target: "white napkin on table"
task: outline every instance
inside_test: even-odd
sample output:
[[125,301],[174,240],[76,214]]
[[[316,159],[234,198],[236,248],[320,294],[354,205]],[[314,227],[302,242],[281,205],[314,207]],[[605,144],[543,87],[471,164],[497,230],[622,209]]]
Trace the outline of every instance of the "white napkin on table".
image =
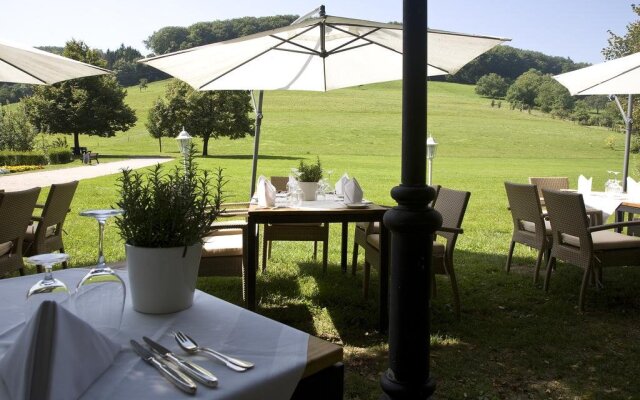
[[275,203],[277,190],[275,188],[267,178],[261,175],[258,180],[257,191],[258,206],[263,207],[274,207]]
[[121,347],[55,302],[45,300],[26,324],[23,331],[17,340],[0,361],[0,375],[12,399],[76,399],[112,364]]
[[345,183],[343,188],[344,194],[344,203],[347,204],[357,203],[361,203],[363,199],[363,191],[360,186],[357,180],[354,178],[349,180]]
[[633,178],[629,177],[627,177],[627,193],[631,199],[640,199],[640,182],[636,182]]
[[336,195],[343,195],[344,193],[344,185],[349,181],[349,177],[347,173],[344,173],[341,178],[337,181],[335,185],[335,189]]
[[590,194],[592,189],[592,178],[588,178],[588,180],[585,176],[581,175],[578,178],[578,190],[577,188],[578,193],[585,194]]

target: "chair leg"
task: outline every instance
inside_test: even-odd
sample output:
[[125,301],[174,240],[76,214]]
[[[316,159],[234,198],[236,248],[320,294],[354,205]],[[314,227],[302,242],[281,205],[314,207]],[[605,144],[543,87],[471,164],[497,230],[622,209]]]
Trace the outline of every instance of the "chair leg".
[[262,271],[263,273],[266,271],[267,265],[267,259],[268,245],[270,242],[266,240],[266,237],[263,241],[262,262]]
[[[68,267],[68,263],[66,259],[62,264],[62,268],[65,269],[69,268]],[[64,247],[63,247],[59,249],[60,253],[65,253]]]
[[538,255],[535,267],[534,278],[533,282],[536,284],[538,283],[539,275],[540,268],[542,263],[545,252],[544,248],[541,248],[538,253]]
[[548,259],[546,274],[543,289],[548,292],[550,278],[551,276],[551,272],[555,261],[555,257],[549,257],[549,261]]
[[592,268],[591,263],[585,270],[579,296],[579,312],[584,312],[585,294],[588,283],[592,274]]
[[318,242],[316,241],[314,241],[314,245],[313,260],[316,261],[317,259],[317,254]]
[[271,259],[272,249],[272,241],[268,241],[268,259]]
[[452,287],[452,294],[453,300],[454,310],[457,320],[460,320],[461,316],[460,298],[459,293],[455,272],[453,266],[453,262],[452,257],[446,257],[444,261],[444,266],[447,274],[450,280]]
[[356,274],[357,269],[358,253],[359,248],[358,250],[359,245],[354,241],[353,249],[352,264],[352,275],[355,276]]
[[363,272],[363,295],[366,300],[368,297],[369,287],[370,271],[371,265],[366,260],[365,262]]
[[19,267],[19,272],[20,276],[25,276],[25,271],[24,267],[20,268]]
[[325,275],[327,271],[328,259],[328,241],[323,241],[323,249],[322,253],[323,261],[323,273],[325,273]]
[[509,273],[512,260],[512,257],[516,242],[512,240],[510,244],[510,246],[506,263],[505,269],[507,273]]

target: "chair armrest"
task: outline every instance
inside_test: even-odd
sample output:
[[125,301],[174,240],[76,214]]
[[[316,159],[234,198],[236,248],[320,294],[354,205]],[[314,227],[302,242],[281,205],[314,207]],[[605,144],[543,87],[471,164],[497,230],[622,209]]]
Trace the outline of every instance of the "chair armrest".
[[608,224],[594,226],[592,227],[588,227],[588,232],[593,232],[611,229],[617,228],[621,228],[627,226],[640,226],[640,220],[636,220],[632,221],[627,221]]
[[44,208],[44,204],[35,204],[34,208]]
[[437,233],[438,231],[454,233],[463,234],[464,232],[462,228],[448,227],[442,226],[444,227],[440,227],[436,232]]
[[211,230],[227,229],[238,228],[243,228],[243,229],[247,227],[247,222],[245,221],[240,221],[234,220],[236,221],[217,221],[210,225]]
[[42,221],[43,219],[42,217],[38,216],[32,216],[31,219],[33,221]]

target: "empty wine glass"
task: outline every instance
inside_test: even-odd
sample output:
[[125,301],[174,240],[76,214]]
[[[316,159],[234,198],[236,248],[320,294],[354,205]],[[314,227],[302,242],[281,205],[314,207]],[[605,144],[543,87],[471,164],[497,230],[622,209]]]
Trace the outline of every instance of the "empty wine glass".
[[64,253],[49,253],[32,256],[28,258],[28,262],[37,265],[41,265],[45,270],[43,279],[39,281],[30,288],[26,296],[27,307],[26,314],[26,320],[30,319],[43,301],[52,300],[62,304],[69,298],[69,291],[66,285],[61,281],[53,277],[52,270],[53,265],[64,262],[68,260],[68,255]]
[[325,181],[325,193],[330,194],[334,193],[334,189],[331,183],[332,182],[331,177],[331,176],[334,171],[332,170],[326,170],[328,177]]
[[105,221],[110,217],[122,214],[124,210],[105,209],[107,210],[92,210],[81,212],[80,215],[94,218],[98,221],[99,233],[98,256],[98,263],[79,283],[76,289],[75,304],[76,314],[97,329],[110,336],[116,333],[120,327],[126,294],[124,282],[111,268],[106,265],[103,249]]
[[606,194],[610,194],[612,191],[612,185],[614,181],[613,176],[614,175],[612,175],[614,171],[609,170],[607,171],[608,175],[608,178],[606,182],[605,183],[605,192]]

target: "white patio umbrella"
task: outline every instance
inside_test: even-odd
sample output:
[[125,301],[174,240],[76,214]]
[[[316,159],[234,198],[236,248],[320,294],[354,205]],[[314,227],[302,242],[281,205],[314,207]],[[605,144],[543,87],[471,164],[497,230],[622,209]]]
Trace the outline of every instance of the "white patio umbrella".
[[[289,26],[236,39],[198,47],[145,59],[139,61],[154,67],[186,82],[198,90],[299,90],[324,91],[372,83],[398,80],[402,79],[402,25],[331,16],[325,14],[323,5]],[[467,63],[493,47],[510,39],[433,30],[428,31],[428,76],[454,74]],[[255,110],[257,116],[252,177],[252,193],[255,182],[262,102],[262,92]]]
[[[562,74],[554,76],[557,81],[567,88],[572,95],[610,95],[610,99],[615,99],[621,113],[626,126],[625,149],[623,167],[623,188],[626,192],[629,163],[630,143],[632,122],[632,94],[640,94],[640,53],[634,54]],[[618,99],[615,94],[628,94],[628,101],[626,115]]]
[[71,79],[111,73],[111,71],[41,50],[12,43],[0,41],[0,82],[44,85],[51,84]]

